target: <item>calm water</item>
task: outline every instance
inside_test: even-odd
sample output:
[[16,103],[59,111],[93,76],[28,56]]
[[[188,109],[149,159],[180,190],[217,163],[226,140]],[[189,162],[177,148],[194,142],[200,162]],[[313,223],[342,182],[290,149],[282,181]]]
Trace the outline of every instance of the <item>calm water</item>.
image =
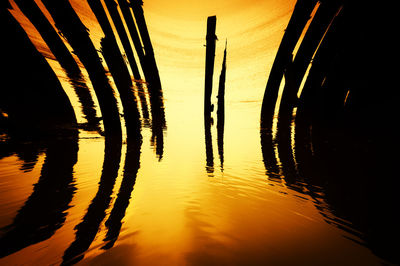
[[[105,149],[105,139],[95,131],[80,130],[78,140],[47,144],[30,142],[22,144],[0,160],[0,225],[2,237],[12,230],[17,232],[11,242],[14,252],[0,259],[2,265],[44,265],[61,264],[64,254],[72,252],[74,245],[86,246],[78,264],[85,265],[367,265],[380,265],[384,262],[367,247],[363,233],[358,231],[351,218],[339,215],[333,202],[329,202],[324,185],[306,178],[292,185],[282,170],[272,173],[266,170],[261,143],[259,119],[264,89],[275,54],[296,1],[242,1],[174,1],[153,0],[144,2],[144,10],[154,48],[163,88],[166,125],[161,136],[154,137],[151,127],[143,120],[143,142],[130,147],[123,143],[121,153],[113,143]],[[223,155],[218,151],[216,119],[211,129],[212,149],[212,163],[207,163],[203,114],[204,69],[206,18],[210,15],[217,15],[217,43],[214,82],[216,92],[226,38],[228,43],[225,122]],[[79,123],[86,122],[79,101],[68,78],[56,61],[51,58],[51,53],[27,20],[16,9],[12,12],[27,32],[39,51],[48,56],[48,61],[56,72],[74,107]],[[85,1],[71,1],[88,30],[95,45],[99,50],[102,32]],[[23,228],[13,225],[14,218],[35,219],[47,211],[53,214],[40,225],[21,236],[18,231],[25,232]],[[63,186],[58,186],[47,179],[53,175],[62,175]],[[62,192],[56,197],[51,194],[55,187]],[[26,163],[20,159],[34,157]],[[279,153],[275,150],[279,166]],[[213,103],[218,102],[213,94]]]

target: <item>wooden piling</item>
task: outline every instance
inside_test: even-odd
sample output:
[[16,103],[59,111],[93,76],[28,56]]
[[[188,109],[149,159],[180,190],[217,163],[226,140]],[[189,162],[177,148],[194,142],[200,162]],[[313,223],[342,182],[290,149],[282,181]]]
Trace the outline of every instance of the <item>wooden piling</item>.
[[106,0],[104,1],[106,5],[112,20],[116,29],[129,62],[133,75],[136,80],[140,80],[142,78],[141,77],[137,63],[134,56],[132,48],[130,44],[129,39],[124,26],[120,15],[118,11],[116,2],[113,0]]
[[[153,48],[147,27],[142,6],[143,2],[139,0],[132,0],[130,3],[134,16],[140,35],[143,44],[145,63],[143,68],[146,72],[146,78],[147,86],[149,94],[151,109],[152,119],[152,128],[160,128],[164,129],[166,124],[165,121],[164,105],[162,88]],[[155,123],[160,124],[155,126]]]
[[68,0],[52,1],[54,0],[43,0],[42,2],[45,6],[54,20],[57,28],[61,31],[72,47],[75,53],[87,70],[98,100],[102,114],[104,125],[106,135],[113,136],[122,140],[122,134],[120,118],[116,100],[111,86],[108,79],[104,68],[100,60],[98,53],[91,40],[87,29],[83,24],[78,16],[75,12]]
[[145,56],[142,43],[137,29],[135,23],[134,19],[130,10],[128,2],[125,0],[118,0],[119,5],[129,32],[132,42],[133,43],[140,62],[145,78],[147,77],[149,73],[147,73],[146,67]]
[[284,34],[272,67],[265,91],[261,113],[261,128],[271,128],[273,119],[274,112],[279,90],[280,85],[284,72],[285,67],[291,62],[293,50],[315,6],[318,0],[299,0],[296,4],[294,10]]
[[[135,48],[135,50],[139,60],[141,68],[143,72],[145,80],[151,80],[151,74],[148,69],[147,66],[142,43],[131,12],[129,4],[126,0],[117,0],[129,32],[130,37]],[[142,115],[145,120],[149,120],[149,112],[147,102],[143,85],[138,81],[136,84],[138,88],[138,92],[139,98],[141,102]]]
[[82,111],[87,121],[87,125],[84,126],[88,130],[100,130],[99,121],[96,114],[95,105],[89,90],[83,78],[80,68],[59,35],[37,5],[33,0],[15,0],[16,3],[20,9],[36,28],[43,39],[44,40],[55,57],[65,71],[69,79],[82,106]]
[[227,45],[227,41],[226,41],[223,60],[221,72],[219,82],[218,96],[217,123],[217,137],[218,151],[221,165],[221,169],[223,169],[224,157],[224,135],[225,113],[225,91],[226,69],[226,65]]
[[101,40],[102,50],[106,63],[113,77],[121,99],[122,106],[123,106],[125,122],[127,130],[127,136],[128,140],[131,138],[141,138],[140,133],[140,123],[139,114],[136,101],[133,92],[133,86],[130,74],[120,51],[114,33],[100,0],[87,0],[98,21],[105,35],[105,37]]
[[36,131],[45,132],[43,131],[58,129],[55,127],[76,125],[76,118],[72,106],[55,73],[43,56],[37,50],[26,33],[17,21],[5,7],[0,6],[0,22],[2,33],[6,38],[0,42],[0,49],[3,53],[1,62],[3,67],[4,84],[0,88],[0,108],[6,112],[13,127],[21,129],[27,134],[28,129],[32,134]]
[[150,84],[150,93],[157,97],[163,97],[159,95],[161,92],[161,83],[157,66],[155,58],[152,44],[148,30],[142,6],[143,2],[139,0],[131,0],[131,6],[136,22],[144,48],[146,65],[145,68],[147,68],[151,75],[149,80],[147,76],[147,80]]
[[206,50],[205,73],[205,82],[204,105],[204,114],[206,115],[212,112],[211,100],[213,77],[214,66],[215,54],[215,50],[216,42],[217,38],[215,34],[216,28],[216,16],[210,16],[207,20],[207,25],[206,46]]

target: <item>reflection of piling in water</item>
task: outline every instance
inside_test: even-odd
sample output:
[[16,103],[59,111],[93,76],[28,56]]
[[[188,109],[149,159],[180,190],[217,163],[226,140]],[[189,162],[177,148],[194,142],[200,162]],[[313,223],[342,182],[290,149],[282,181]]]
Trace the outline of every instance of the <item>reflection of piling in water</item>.
[[279,168],[278,163],[274,149],[275,144],[273,138],[272,131],[267,129],[261,129],[260,132],[261,147],[264,165],[266,169],[266,174],[271,178],[277,178],[279,175]]
[[226,69],[226,65],[227,45],[227,41],[225,45],[225,47],[222,68],[219,81],[218,98],[217,121],[217,125],[218,137],[217,135],[218,151],[219,155],[221,164],[221,169],[223,169],[224,157],[224,135],[225,113],[225,91]]
[[207,20],[207,25],[206,46],[206,50],[205,73],[205,82],[204,105],[204,113],[205,115],[210,112],[212,112],[211,98],[212,92],[213,74],[214,70],[215,50],[215,46],[217,38],[215,34],[216,26],[216,16],[210,16]]
[[44,58],[36,49],[23,29],[6,8],[3,4],[0,8],[0,23],[3,36],[7,36],[6,39],[0,42],[0,48],[3,52],[2,57],[2,70],[4,79],[4,83],[0,88],[0,109],[8,114],[9,126],[28,135],[28,131],[34,132],[39,129],[43,131],[60,126],[75,124],[76,120],[72,106],[60,83],[52,69]]
[[98,54],[89,36],[87,29],[83,24],[68,1],[64,0],[57,1],[49,0],[43,0],[43,2],[55,22],[57,28],[61,31],[63,35],[68,41],[74,50],[74,52],[79,58],[87,70],[98,100],[102,114],[104,125],[106,135],[112,135],[122,137],[121,124],[117,104],[113,92],[113,90],[106,75],[103,65],[102,65]]
[[20,9],[36,28],[61,66],[66,72],[82,106],[82,111],[88,123],[85,125],[85,129],[90,130],[100,130],[99,124],[99,120],[97,117],[93,100],[88,87],[87,86],[82,75],[80,68],[60,37],[40,9],[33,0],[22,1],[22,0],[15,1]]
[[106,236],[104,240],[107,244],[102,248],[107,249],[112,248],[120,233],[121,228],[122,224],[122,220],[125,216],[126,210],[129,205],[131,197],[132,192],[134,188],[135,183],[137,174],[140,167],[140,157],[142,141],[138,139],[134,140],[136,139],[127,142],[127,147],[124,166],[124,170],[123,177],[118,195],[110,214],[105,224],[108,229]]
[[164,109],[163,100],[162,98],[154,99],[151,102],[151,111],[152,115],[151,126],[152,133],[151,140],[151,145],[156,148],[155,149],[156,153],[160,161],[162,159],[164,150],[164,130],[166,129],[166,125]]
[[124,111],[124,115],[127,131],[127,137],[140,137],[140,125],[139,114],[133,91],[133,84],[128,70],[120,51],[114,34],[104,9],[100,1],[98,0],[87,0],[98,21],[105,35],[105,37],[101,40],[102,50],[105,60],[113,77],[120,96]]
[[99,229],[99,227],[106,215],[106,211],[108,208],[111,201],[111,197],[116,179],[118,175],[121,155],[121,141],[117,139],[115,140],[111,139],[106,136],[105,141],[105,150],[103,166],[98,191],[90,204],[84,217],[81,223],[76,226],[75,241],[68,247],[63,256],[63,264],[73,264],[78,262],[84,258],[84,252],[88,249],[95,238]]
[[23,206],[18,212],[11,225],[1,229],[4,233],[0,238],[0,258],[4,257],[20,250],[26,247],[40,242],[50,238],[64,224],[67,214],[75,189],[73,177],[73,167],[77,161],[78,145],[78,132],[75,130],[70,132],[62,138],[46,140],[45,145],[46,149],[46,157],[41,172],[39,180],[33,187],[33,191]]

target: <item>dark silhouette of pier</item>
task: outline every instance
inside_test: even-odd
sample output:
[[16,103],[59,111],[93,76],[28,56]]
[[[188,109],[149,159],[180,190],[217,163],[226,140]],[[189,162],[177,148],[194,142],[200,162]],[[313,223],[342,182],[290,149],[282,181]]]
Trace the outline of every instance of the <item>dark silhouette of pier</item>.
[[[83,219],[76,227],[75,239],[64,253],[63,264],[73,264],[81,260],[95,238],[101,223],[105,218],[107,209],[111,207],[111,197],[120,164],[122,141],[121,117],[123,116],[127,130],[126,145],[127,149],[122,184],[115,203],[106,222],[107,232],[104,248],[111,248],[117,239],[122,225],[122,220],[128,207],[140,164],[140,154],[142,141],[140,114],[134,90],[136,86],[141,104],[142,118],[149,122],[149,107],[151,107],[151,141],[160,160],[163,156],[164,148],[164,132],[166,128],[163,93],[154,53],[144,16],[141,1],[130,2],[120,0],[123,17],[119,15],[116,2],[107,0],[104,5],[99,0],[87,0],[104,34],[101,40],[101,51],[96,50],[90,38],[88,30],[68,1],[42,1],[55,23],[54,27],[33,0],[24,1],[18,0],[16,4],[35,27],[67,75],[80,101],[87,124],[77,125],[73,108],[57,77],[43,56],[36,49],[25,32],[9,11],[11,5],[5,0],[0,6],[0,23],[7,40],[0,42],[1,51],[6,51],[3,62],[5,67],[4,74],[14,82],[0,88],[0,134],[5,134],[5,141],[0,141],[0,159],[15,154],[21,159],[21,171],[30,171],[35,165],[40,154],[45,153],[46,157],[39,180],[32,194],[19,211],[12,224],[2,229],[0,257],[7,256],[28,246],[48,239],[64,224],[69,206],[74,194],[73,169],[77,159],[78,145],[78,129],[101,131],[99,121],[103,119],[105,143],[103,168],[99,183],[98,192],[91,202]],[[82,67],[87,71],[100,106],[102,118],[97,118],[93,100],[82,73]],[[101,52],[118,91],[123,109],[123,114],[119,113],[113,88],[98,52]],[[115,27],[128,60],[127,64],[119,47],[117,37],[112,28],[112,23]],[[65,43],[70,45],[83,66],[78,65]],[[131,47],[128,34],[124,29],[124,19],[135,47]],[[148,106],[144,88],[148,88],[150,105]],[[134,61],[134,52],[138,55],[139,63]],[[141,79],[140,68],[147,79]],[[106,10],[110,15],[110,20],[106,14]]]
[[[352,234],[355,241],[370,248],[373,253],[385,260],[395,263],[399,263],[399,255],[392,244],[399,236],[398,218],[395,213],[395,171],[392,145],[398,138],[393,134],[398,112],[390,91],[381,88],[392,88],[395,82],[391,73],[391,55],[397,54],[388,41],[393,26],[386,17],[390,17],[381,5],[366,3],[362,1],[323,1],[299,0],[296,4],[276,55],[266,87],[261,114],[261,146],[267,176],[276,182],[283,182],[292,189],[310,195],[326,221]],[[279,107],[276,114],[279,86],[284,81]],[[274,130],[273,123],[275,118],[277,126]]]

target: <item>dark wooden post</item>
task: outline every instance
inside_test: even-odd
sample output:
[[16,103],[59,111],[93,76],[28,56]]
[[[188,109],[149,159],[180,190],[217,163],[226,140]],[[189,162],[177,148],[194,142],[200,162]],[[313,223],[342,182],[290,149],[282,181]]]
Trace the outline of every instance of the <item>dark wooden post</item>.
[[214,67],[215,53],[216,40],[217,38],[215,34],[216,26],[216,16],[210,16],[207,20],[207,24],[206,47],[206,51],[205,74],[205,80],[204,113],[205,115],[212,112],[211,99]]
[[308,20],[317,1],[315,0],[299,0],[296,4],[293,13],[286,29],[273,64],[269,77],[266,88],[263,101],[261,115],[261,128],[271,128],[272,124],[275,107],[281,81],[284,74],[284,70],[288,64],[292,59],[293,50]]
[[[148,71],[146,64],[146,62],[142,43],[134,21],[128,2],[125,0],[118,0],[119,6],[121,10],[126,24],[132,41],[139,59],[140,64],[145,78],[145,80],[150,80],[151,75]],[[149,118],[149,112],[146,98],[144,90],[143,83],[137,82],[136,84],[138,88],[138,92],[141,103],[142,115],[145,120]]]
[[151,72],[151,77],[147,81],[151,83],[150,91],[154,96],[159,97],[158,95],[162,91],[158,88],[161,88],[161,83],[157,66],[155,59],[153,47],[147,27],[142,6],[144,1],[138,0],[132,0],[131,3],[132,10],[139,30],[141,39],[143,43],[145,55],[146,64],[146,68]]
[[98,21],[105,35],[105,36],[101,41],[103,54],[109,69],[114,79],[114,81],[119,92],[123,108],[128,140],[131,138],[141,138],[140,133],[140,123],[139,114],[135,98],[132,89],[133,84],[127,67],[118,46],[117,41],[104,9],[100,1],[101,0],[87,0]]
[[226,63],[227,47],[227,43],[226,41],[223,60],[222,68],[219,81],[218,99],[217,120],[217,130],[218,134],[217,138],[218,150],[219,155],[221,164],[221,169],[223,169],[224,155],[224,146],[223,148],[224,140],[224,134],[225,112],[225,91],[226,69]]
[[122,134],[121,125],[117,103],[107,76],[96,49],[91,40],[87,29],[83,24],[68,1],[64,0],[55,1],[51,0],[43,0],[42,2],[50,13],[56,23],[56,27],[60,30],[73,48],[75,53],[79,58],[87,70],[98,100],[102,114],[105,130],[105,134],[122,140]]
[[148,74],[146,69],[145,56],[142,43],[140,39],[140,37],[136,27],[134,19],[130,10],[128,2],[125,0],[118,0],[119,5],[122,13],[129,32],[130,34],[131,39],[134,45],[143,71],[145,76],[145,78]]
[[133,51],[131,46],[125,29],[121,18],[117,8],[117,5],[114,0],[104,0],[112,20],[117,31],[123,47],[127,56],[133,75],[136,80],[140,80],[141,78],[138,67],[136,61],[134,57]]
[[37,50],[23,29],[7,9],[7,5],[8,1],[1,1],[5,3],[0,4],[0,25],[2,25],[2,32],[5,37],[0,43],[0,49],[3,53],[1,62],[3,71],[2,74],[5,80],[4,84],[0,87],[0,108],[7,113],[10,121],[17,128],[26,128],[25,134],[29,128],[32,134],[35,130],[44,131],[66,125],[76,125],[76,119],[74,111],[68,97],[62,87],[61,84],[53,70],[43,56]]
[[[162,89],[160,78],[154,55],[153,47],[150,38],[146,23],[144,16],[142,5],[144,1],[138,0],[131,0],[131,6],[139,31],[141,39],[143,43],[145,55],[145,67],[141,67],[146,70],[147,77],[146,75],[148,85],[147,87],[149,92],[151,108],[152,120],[152,128],[156,127],[165,128],[165,122],[164,105]],[[157,123],[160,125],[155,125]]]
[[95,105],[89,90],[83,78],[80,68],[59,35],[33,0],[17,0],[15,1],[20,9],[36,28],[61,66],[65,71],[77,95],[82,106],[82,111],[88,123],[85,127],[88,130],[100,130],[99,125],[99,120],[96,114]]

